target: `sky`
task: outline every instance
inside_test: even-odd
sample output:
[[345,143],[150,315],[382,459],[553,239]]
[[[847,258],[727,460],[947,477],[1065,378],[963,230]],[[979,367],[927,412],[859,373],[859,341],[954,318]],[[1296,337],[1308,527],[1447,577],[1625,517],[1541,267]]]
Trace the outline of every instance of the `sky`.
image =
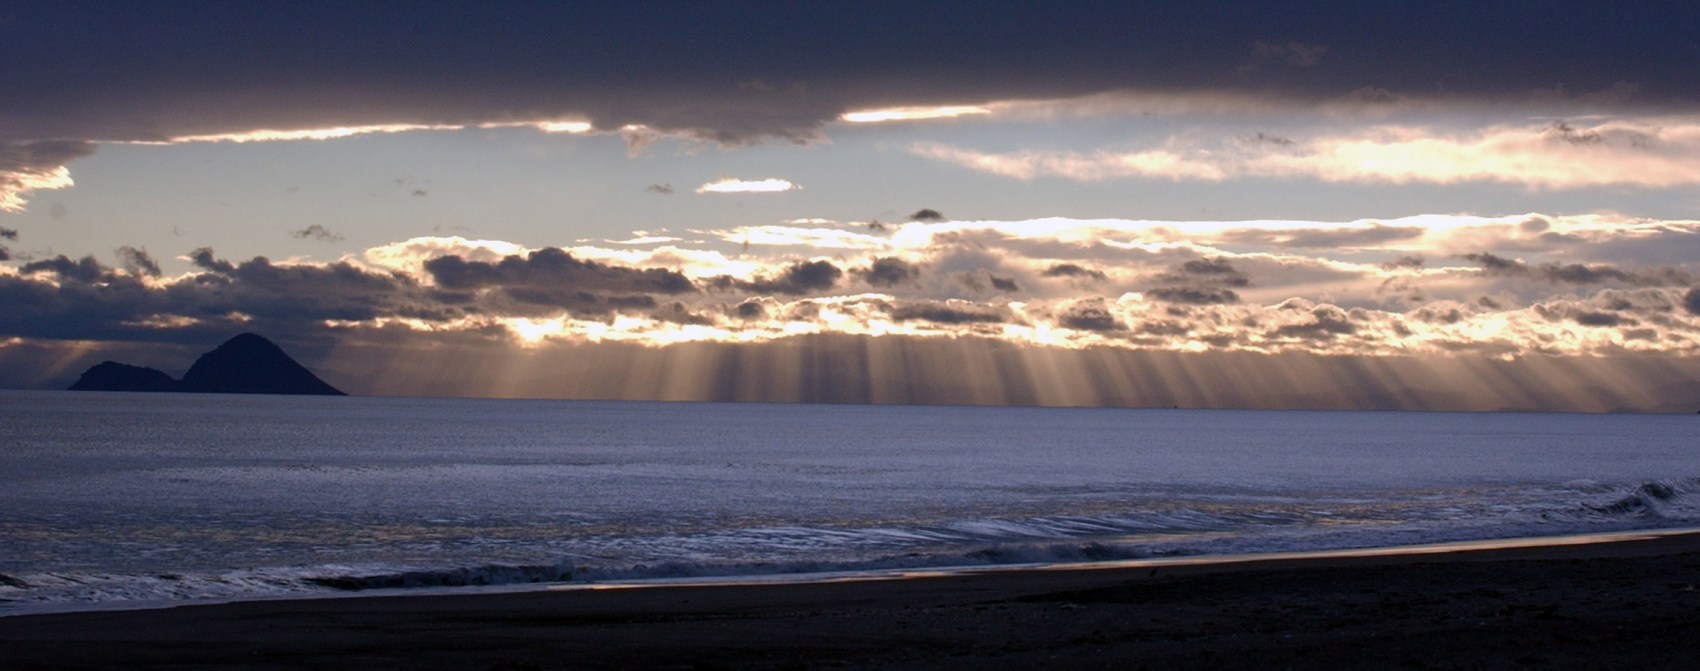
[[1185,407],[1692,412],[1700,406],[1700,57],[1700,8],[1686,2],[1160,3],[360,3],[22,2],[0,7],[0,388],[64,388],[89,366],[108,358],[181,374],[199,353],[242,331],[265,334],[333,384],[356,394],[705,400]]

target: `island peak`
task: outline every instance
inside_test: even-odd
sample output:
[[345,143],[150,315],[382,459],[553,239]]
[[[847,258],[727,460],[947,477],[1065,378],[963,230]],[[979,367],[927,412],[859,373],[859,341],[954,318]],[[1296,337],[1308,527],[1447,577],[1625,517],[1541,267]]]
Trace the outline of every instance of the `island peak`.
[[310,395],[346,395],[341,391],[326,383],[286,354],[280,347],[258,334],[243,333],[228,340],[213,350],[201,355],[179,381],[156,369],[106,361],[88,369],[70,389],[82,391],[170,391],[194,393],[279,394]]

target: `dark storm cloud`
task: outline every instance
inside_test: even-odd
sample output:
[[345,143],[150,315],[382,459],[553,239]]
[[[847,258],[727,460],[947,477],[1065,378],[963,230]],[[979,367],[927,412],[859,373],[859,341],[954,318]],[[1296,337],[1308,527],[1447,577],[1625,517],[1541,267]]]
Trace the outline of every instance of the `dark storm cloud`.
[[[38,172],[49,170],[75,159],[92,154],[96,148],[89,142],[66,140],[41,140],[28,142],[0,143],[0,174],[11,173]],[[0,130],[6,127],[0,122]],[[9,95],[9,99],[17,96]]]
[[[59,256],[65,263],[53,263],[39,270],[54,272],[60,281],[53,282],[28,274],[20,276],[0,276],[0,301],[5,307],[0,313],[0,336],[77,340],[126,339],[126,333],[142,330],[124,325],[153,313],[155,307],[165,302],[164,293],[144,286],[135,278],[110,273],[91,258],[73,263]],[[81,281],[92,276],[92,281]]]
[[1087,268],[1071,263],[1060,263],[1052,266],[1040,274],[1045,277],[1066,277],[1099,281],[1105,281],[1108,277],[1103,271]]
[[1554,284],[1558,283],[1579,285],[1609,283],[1619,283],[1640,286],[1679,286],[1693,283],[1694,279],[1690,273],[1676,268],[1659,268],[1629,271],[1607,265],[1562,264],[1558,263],[1530,264],[1514,259],[1509,259],[1489,253],[1473,253],[1459,257],[1480,264],[1483,274],[1499,277],[1521,277]]
[[694,312],[682,302],[675,301],[669,304],[662,305],[651,314],[658,321],[689,325],[712,325],[715,321],[707,316]]
[[1421,256],[1411,255],[1404,255],[1394,259],[1384,262],[1379,266],[1385,270],[1408,269],[1420,269],[1424,267],[1425,261]]
[[1223,237],[1226,241],[1243,244],[1270,245],[1291,248],[1316,249],[1371,247],[1391,242],[1421,237],[1425,231],[1422,227],[1376,225],[1367,228],[1353,229],[1238,230],[1226,232]]
[[156,277],[161,276],[161,268],[153,258],[145,250],[129,246],[121,246],[115,252],[122,266],[133,273]]
[[[20,276],[0,278],[0,335],[72,340],[152,341],[201,338],[237,327],[284,336],[324,332],[326,320],[364,320],[382,316],[398,316],[437,321],[466,314],[461,308],[439,302],[403,276],[372,272],[345,264],[279,266],[260,256],[237,264],[216,257],[211,249],[201,248],[191,254],[203,274],[168,284],[145,283],[137,274],[117,272],[90,257],[76,260],[61,256],[25,265]],[[125,261],[137,265],[152,259],[139,249]]]
[[1273,331],[1273,336],[1317,340],[1328,340],[1340,335],[1349,335],[1355,333],[1356,327],[1351,323],[1347,314],[1336,306],[1318,306],[1311,310],[1311,321],[1307,322],[1279,326]]
[[710,287],[719,290],[732,290],[756,293],[797,296],[833,288],[843,275],[843,271],[829,261],[820,260],[792,264],[777,276],[744,280],[723,276],[710,280]]
[[899,321],[919,320],[942,324],[999,323],[1009,320],[1007,311],[997,307],[957,301],[946,302],[936,301],[916,301],[898,305],[890,311],[892,319]]
[[193,265],[207,271],[224,274],[228,274],[234,271],[234,266],[228,262],[216,258],[212,249],[207,247],[193,249],[187,256]]
[[1550,220],[1537,215],[1529,218],[1519,223],[1518,226],[1519,230],[1528,233],[1542,233],[1548,230],[1551,226]]
[[1127,328],[1107,310],[1101,301],[1083,301],[1067,307],[1057,315],[1058,324],[1070,329],[1102,332],[1123,331]]
[[691,281],[677,271],[659,268],[635,269],[576,259],[569,253],[557,248],[544,248],[532,252],[527,256],[509,255],[497,262],[469,261],[454,255],[436,257],[425,262],[424,268],[442,288],[453,290],[471,290],[494,287],[510,290],[573,291],[678,294],[696,291]]
[[1180,265],[1171,277],[1202,277],[1216,279],[1234,286],[1245,286],[1247,282],[1243,274],[1232,265],[1227,259],[1218,258],[1188,260]]
[[944,221],[945,217],[939,211],[928,208],[923,208],[910,215],[909,219],[912,221],[923,222],[935,222]]
[[235,313],[285,320],[364,320],[382,316],[407,316],[425,319],[442,319],[451,315],[428,304],[414,282],[404,276],[369,271],[341,262],[319,265],[276,265],[263,256],[237,263],[215,258],[210,248],[199,248],[190,255],[196,266],[209,271],[195,282],[175,283],[166,289],[167,295],[193,309],[174,307],[168,313],[190,315],[197,311],[221,315]]
[[510,300],[505,301],[492,297],[487,300],[494,309],[506,314],[533,316],[553,314],[560,308],[577,315],[601,315],[622,310],[647,310],[655,308],[659,303],[651,296],[642,294],[622,295],[604,295],[567,288],[504,287],[500,295]]
[[1240,296],[1229,287],[1245,287],[1250,285],[1249,278],[1226,259],[1220,258],[1191,259],[1156,277],[1158,285],[1144,291],[1147,296],[1164,302],[1201,305],[1238,303]]
[[1446,305],[1444,306],[1425,306],[1409,313],[1410,317],[1423,322],[1441,324],[1456,324],[1471,316],[1466,310],[1457,305]]
[[1700,315],[1700,287],[1692,287],[1683,295],[1683,307],[1691,314],[1696,315]]
[[1588,311],[1579,311],[1571,316],[1575,322],[1581,325],[1599,327],[1614,327],[1622,325],[1634,326],[1639,322],[1612,312]]
[[1011,293],[1019,292],[1020,288],[1013,278],[1002,278],[991,274],[988,279],[993,289],[1000,292]]
[[1185,336],[1189,335],[1192,329],[1184,323],[1174,320],[1147,321],[1139,326],[1138,332],[1145,335],[1159,336],[1165,338]]
[[53,273],[63,280],[91,284],[106,279],[111,272],[91,256],[86,256],[78,260],[72,260],[62,254],[53,258],[25,264],[19,269],[22,274]]
[[44,140],[158,140],[180,135],[393,123],[476,123],[581,116],[607,131],[632,123],[731,144],[769,137],[801,141],[846,110],[897,105],[960,104],[999,99],[1060,97],[1111,91],[1242,93],[1292,100],[1339,98],[1374,89],[1380,97],[1427,95],[1500,98],[1542,87],[1580,93],[1633,88],[1633,102],[1686,104],[1699,98],[1700,65],[1690,26],[1700,24],[1700,7],[1685,2],[1579,3],[1560,8],[1527,0],[1501,3],[1448,2],[1377,5],[1350,2],[1284,3],[814,3],[739,5],[711,3],[486,3],[206,2],[173,4],[38,2],[11,3],[0,29],[0,142]]
[[867,269],[852,270],[852,273],[873,287],[893,287],[913,282],[915,278],[919,276],[920,267],[895,257],[881,257],[874,260]]
[[[0,227],[0,240],[16,240],[19,234],[17,230]],[[9,248],[0,243],[0,261],[5,261],[11,259]]]
[[314,224],[302,229],[290,232],[291,236],[301,239],[311,238],[319,241],[334,242],[344,240],[343,236],[332,231],[320,224]]
[[734,311],[738,317],[746,320],[763,318],[766,314],[766,309],[761,303],[753,301],[747,301],[737,305]]
[[1147,297],[1166,302],[1203,305],[1212,304],[1233,304],[1239,301],[1239,295],[1232,290],[1217,288],[1172,287],[1157,287],[1144,292]]

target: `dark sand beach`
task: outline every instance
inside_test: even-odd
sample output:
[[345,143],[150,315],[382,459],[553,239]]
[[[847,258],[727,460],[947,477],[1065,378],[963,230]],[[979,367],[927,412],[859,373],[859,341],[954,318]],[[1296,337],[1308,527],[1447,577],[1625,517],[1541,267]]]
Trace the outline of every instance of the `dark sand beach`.
[[10,669],[141,668],[407,668],[446,669],[682,668],[1106,668],[1131,669],[1480,668],[1688,669],[1700,658],[1700,534],[1685,533],[1599,543],[1468,549],[1405,555],[1260,558],[1197,564],[995,571],[895,579],[752,585],[703,585],[251,602],[149,610],[0,617],[0,666]]

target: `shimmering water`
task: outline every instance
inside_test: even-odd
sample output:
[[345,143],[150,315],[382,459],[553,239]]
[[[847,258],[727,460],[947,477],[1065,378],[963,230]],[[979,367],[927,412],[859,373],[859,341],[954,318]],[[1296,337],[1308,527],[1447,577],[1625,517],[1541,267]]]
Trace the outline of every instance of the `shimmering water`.
[[1691,416],[1381,413],[693,404],[489,400],[0,392],[0,614],[189,599],[325,594],[353,589],[948,566],[1335,548],[1700,525],[1700,418]]

